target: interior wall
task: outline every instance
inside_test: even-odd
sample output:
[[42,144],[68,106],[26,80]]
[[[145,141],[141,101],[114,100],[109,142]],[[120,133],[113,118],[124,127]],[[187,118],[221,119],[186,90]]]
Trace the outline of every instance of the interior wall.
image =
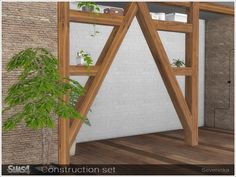
[[205,86],[205,122],[206,126],[225,129],[232,130],[234,129],[234,17],[230,16],[222,15],[217,18],[208,20],[206,22],[206,69],[205,71],[206,75]]
[[[92,125],[91,126],[83,125],[77,137],[77,142],[82,142],[103,139],[134,135],[157,132],[182,128],[179,120],[173,106],[160,75],[138,23],[135,18],[126,36],[105,79],[91,108],[92,112],[89,112],[88,117]],[[76,53],[81,49],[91,54],[92,58],[96,61],[113,27],[96,25],[96,29],[100,32],[96,37],[91,37],[93,26],[86,24],[71,23],[70,28],[70,59],[71,64],[75,64]],[[185,59],[185,34],[179,33],[163,32],[159,32],[168,55],[171,60],[175,58]],[[200,20],[200,60],[199,109],[199,125],[203,127],[204,117],[204,78],[205,22]],[[184,93],[184,77],[177,78]],[[87,77],[72,77],[83,83],[86,83]]]
[[[14,83],[19,75],[18,71],[7,73],[6,69],[6,65],[10,58],[20,51],[30,47],[42,47],[47,48],[55,55],[57,55],[57,7],[56,3],[17,2],[3,2],[2,5],[2,92],[3,100],[6,96],[8,88]],[[42,151],[42,140],[41,131],[36,131],[25,127],[23,123],[17,127],[17,129],[7,133],[5,132],[2,133],[2,164],[40,164],[42,161],[41,157]],[[53,132],[51,151],[51,162],[57,163],[57,139],[58,135],[56,125]],[[2,113],[2,120],[4,121],[11,115],[16,113],[17,109]],[[3,102],[3,109],[6,105]]]

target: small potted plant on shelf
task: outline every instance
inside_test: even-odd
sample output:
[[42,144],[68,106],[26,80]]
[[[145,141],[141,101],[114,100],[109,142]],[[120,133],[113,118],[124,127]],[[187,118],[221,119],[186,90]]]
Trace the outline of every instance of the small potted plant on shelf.
[[93,61],[90,55],[91,54],[87,54],[89,53],[82,51],[84,50],[79,50],[81,51],[77,52],[76,60],[76,64],[79,65],[85,65],[88,69],[93,63]]
[[183,60],[179,59],[173,59],[172,67],[173,66],[177,67],[181,67],[185,66],[185,64]]
[[91,12],[97,13],[100,12],[100,7],[94,2],[79,2],[77,6],[78,8],[82,8],[82,11]]
[[[29,48],[20,52],[11,58],[7,65],[7,71],[10,72],[15,70],[19,70],[20,74],[16,83],[15,83],[9,88],[5,101],[6,105],[2,113],[12,111],[15,113],[9,117],[3,124],[3,131],[9,131],[15,129],[19,123],[24,123],[29,128],[36,130],[41,130],[42,136],[42,164],[50,164],[50,147],[52,139],[52,129],[55,125],[55,120],[58,117],[66,119],[69,118],[80,119],[87,124],[90,124],[86,117],[83,117],[76,109],[76,104],[79,97],[84,95],[85,90],[78,81],[67,78],[61,78],[58,69],[58,59],[46,49],[42,48]],[[61,99],[65,95],[69,97],[68,101]],[[47,148],[46,149],[46,143],[47,141]],[[90,62],[87,63],[89,66]]]
[[[89,12],[91,12],[97,14],[100,12],[100,7],[94,2],[80,2],[77,4],[77,8],[81,9],[82,7],[82,11]],[[99,35],[99,31],[96,30],[96,26],[97,25],[93,24],[93,34],[90,35],[93,37],[95,37],[98,33]]]

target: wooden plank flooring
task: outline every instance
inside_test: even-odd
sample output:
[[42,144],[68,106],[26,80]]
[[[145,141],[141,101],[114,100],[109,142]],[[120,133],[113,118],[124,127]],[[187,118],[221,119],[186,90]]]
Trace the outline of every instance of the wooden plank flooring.
[[71,163],[74,164],[234,164],[234,136],[233,131],[228,131],[217,129],[203,127],[199,129],[199,145],[194,147],[188,146],[183,142],[183,134],[182,130],[164,132],[142,135],[119,138],[113,139],[90,142],[77,144],[76,151],[76,155],[71,157]]

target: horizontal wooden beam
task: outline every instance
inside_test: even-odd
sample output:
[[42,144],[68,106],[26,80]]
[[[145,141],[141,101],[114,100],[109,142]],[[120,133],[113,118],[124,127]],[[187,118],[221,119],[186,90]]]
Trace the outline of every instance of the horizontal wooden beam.
[[209,3],[205,3],[201,2],[199,7],[201,11],[205,11],[218,13],[223,14],[230,15],[234,15],[234,8],[232,7],[221,5]]
[[176,75],[191,76],[192,74],[192,68],[190,67],[174,67],[172,68],[174,75]]
[[189,8],[191,4],[190,2],[159,2],[157,3],[165,6],[173,6],[180,7]]
[[107,25],[112,26],[119,26],[123,21],[123,16],[119,15],[112,15],[108,14],[96,13],[83,12],[74,10],[70,10],[69,13],[69,18],[70,22],[86,23],[93,24]]
[[69,68],[69,75],[74,76],[95,76],[97,74],[99,67],[100,66],[91,66],[88,68],[85,66],[80,66],[70,65]]
[[[221,5],[213,3],[209,3],[201,2],[199,4],[199,10],[202,11],[217,13],[229,15],[234,15],[234,8],[229,6]],[[159,4],[167,6],[174,6],[179,7],[190,8],[191,4],[190,2],[160,2]]]
[[166,31],[179,32],[188,33],[192,32],[192,24],[185,23],[181,22],[168,21],[154,20],[153,19],[156,29],[162,31]]

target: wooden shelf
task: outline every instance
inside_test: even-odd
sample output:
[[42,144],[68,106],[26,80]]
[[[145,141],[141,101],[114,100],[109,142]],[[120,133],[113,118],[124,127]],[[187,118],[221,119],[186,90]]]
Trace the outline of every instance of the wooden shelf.
[[204,2],[200,3],[200,10],[205,11],[218,13],[230,15],[234,15],[234,8],[232,7],[221,5],[209,3],[202,3]]
[[123,21],[123,16],[119,15],[112,15],[108,14],[96,13],[83,12],[74,10],[70,10],[69,13],[69,18],[70,22],[77,22],[82,23],[97,24],[104,25],[115,26],[119,26]]
[[192,32],[192,24],[185,23],[181,22],[169,21],[153,20],[154,23],[157,30],[163,31],[167,31],[178,32],[188,33]]
[[182,67],[184,68],[180,67],[172,67],[172,69],[175,75],[176,75],[191,76],[192,74],[192,68],[190,67]]
[[[218,13],[228,15],[234,15],[234,8],[229,6],[226,6],[217,4],[201,2],[200,1],[199,6],[200,11],[204,11],[209,12]],[[162,5],[169,6],[175,6],[179,7],[190,8],[191,4],[190,2],[159,2],[157,3]]]
[[79,66],[74,65],[70,65],[69,68],[69,75],[74,76],[95,76],[97,74],[99,67],[97,66],[90,66],[89,70],[86,66],[81,66],[77,65]]
[[183,7],[188,8],[192,5],[191,4],[190,2],[159,2],[157,3],[165,6],[170,6]]

